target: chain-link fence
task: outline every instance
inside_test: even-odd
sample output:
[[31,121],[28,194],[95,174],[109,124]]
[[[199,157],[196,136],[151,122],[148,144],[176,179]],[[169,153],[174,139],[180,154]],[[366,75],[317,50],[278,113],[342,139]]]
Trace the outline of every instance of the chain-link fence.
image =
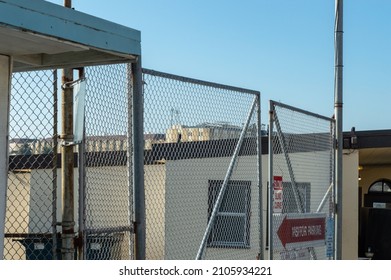
[[[260,99],[259,92],[181,77],[143,69],[145,123],[144,121],[146,233],[146,259],[257,259],[262,253],[261,179],[260,140]],[[86,93],[85,102],[84,138],[81,144],[74,147],[75,169],[74,195],[75,207],[75,258],[88,259],[134,259],[133,220],[134,222],[132,144],[132,75],[129,64],[114,64],[85,68]],[[61,164],[57,139],[57,124],[58,90],[57,71],[39,71],[14,74],[11,98],[10,123],[10,154],[7,199],[5,259],[61,259]]]
[[[132,223],[133,216],[131,146],[132,133],[131,112],[131,78],[128,63],[86,68],[85,121],[85,136],[82,144],[74,146],[75,158],[74,194],[75,230],[75,258],[88,259],[126,259],[133,258]],[[61,86],[57,78],[58,70],[17,73],[13,75],[10,108],[9,168],[6,211],[4,259],[23,259],[36,260],[61,259],[61,182],[61,160],[57,129],[59,121],[57,115],[58,97]]]
[[[259,131],[259,92],[216,84],[144,69],[143,73],[144,91],[145,184],[146,210],[146,259],[193,259],[197,258],[210,259],[257,259],[261,250],[260,189]],[[214,205],[219,205],[214,212]]]
[[57,241],[56,228],[57,190],[57,80],[57,71],[38,71],[36,72],[14,73],[10,101],[9,136],[9,164],[7,197],[5,230],[4,259],[51,259],[55,257]]
[[79,180],[82,192],[80,201],[83,218],[80,222],[83,234],[84,244],[84,259],[125,259],[134,258],[133,253],[132,223],[133,215],[132,190],[132,164],[131,158],[132,138],[131,89],[132,91],[130,67],[127,63],[85,68],[85,74],[87,83],[86,88],[85,111],[85,139],[80,164],[83,176]]
[[324,259],[333,258],[334,216],[333,208],[334,162],[334,120],[277,102],[271,101],[270,106],[271,115],[269,133],[269,180],[270,184],[269,193],[269,227],[269,239],[271,259]]

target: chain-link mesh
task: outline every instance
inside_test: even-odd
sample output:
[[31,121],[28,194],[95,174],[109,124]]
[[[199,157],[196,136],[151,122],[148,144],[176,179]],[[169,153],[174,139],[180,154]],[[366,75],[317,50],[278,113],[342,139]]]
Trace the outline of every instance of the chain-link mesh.
[[[206,259],[254,259],[259,255],[261,234],[259,212],[260,191],[259,184],[258,132],[259,128],[259,92],[215,84],[166,74],[144,69],[145,155],[146,227],[146,251],[148,259],[194,259],[199,249],[220,190],[225,187],[225,193],[208,237],[202,257]],[[130,67],[127,63],[86,68],[85,131],[84,142],[74,151],[78,153],[75,176],[75,228],[82,236],[76,236],[75,247],[84,244],[81,259],[134,259],[132,225],[133,218],[132,167],[132,89]],[[10,153],[7,200],[5,259],[60,259],[61,236],[57,232],[57,221],[61,221],[60,203],[56,200],[60,193],[59,162],[57,158],[57,71],[39,71],[14,74],[12,87],[10,118]]]
[[133,216],[132,189],[131,137],[132,128],[131,123],[131,93],[130,66],[126,64],[109,65],[86,68],[85,131],[85,138],[84,151],[81,164],[85,171],[80,181],[83,191],[82,195],[83,213],[82,225],[85,240],[84,259],[126,259],[133,258],[133,247],[131,221]]
[[56,245],[56,224],[57,156],[57,83],[56,79],[57,75],[55,71],[38,71],[32,72],[17,73],[13,75],[10,102],[9,135],[9,163],[7,201],[6,210],[4,259],[55,259]]
[[271,124],[272,128],[270,144],[272,145],[271,164],[272,175],[269,179],[272,183],[270,191],[271,196],[270,200],[271,228],[270,245],[273,259],[324,259],[331,258],[333,254],[333,238],[334,234],[333,221],[333,183],[334,149],[333,142],[334,120],[272,101],[271,105],[272,119]]
[[[202,259],[255,259],[259,253],[260,228],[258,210],[259,199],[257,149],[257,110],[250,111],[260,92],[235,88],[144,69],[143,74],[144,89],[145,167],[146,227],[146,259],[195,259],[207,228],[218,193],[227,178],[226,191],[213,226],[207,238],[206,246]],[[242,130],[244,139],[237,156],[233,158]],[[232,163],[231,174],[228,174]]]

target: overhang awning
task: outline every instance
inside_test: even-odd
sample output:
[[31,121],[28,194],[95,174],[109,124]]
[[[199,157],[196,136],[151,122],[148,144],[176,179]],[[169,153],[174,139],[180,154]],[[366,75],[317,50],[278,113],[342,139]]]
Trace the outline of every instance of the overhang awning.
[[74,68],[83,66],[104,64],[134,61],[141,53],[141,35],[139,31],[55,4],[38,0],[31,1],[19,0],[0,0],[0,54],[13,56],[13,72],[44,69],[70,67]]

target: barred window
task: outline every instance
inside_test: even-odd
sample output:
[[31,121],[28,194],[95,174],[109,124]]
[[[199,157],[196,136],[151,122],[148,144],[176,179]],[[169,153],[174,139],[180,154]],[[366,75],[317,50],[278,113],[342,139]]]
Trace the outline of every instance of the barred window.
[[[227,188],[224,196],[208,241],[208,247],[214,247],[247,248],[250,246],[250,230],[251,196],[251,181],[232,180],[228,182]],[[220,180],[209,180],[208,197],[208,220],[209,220],[222,185],[224,181]]]

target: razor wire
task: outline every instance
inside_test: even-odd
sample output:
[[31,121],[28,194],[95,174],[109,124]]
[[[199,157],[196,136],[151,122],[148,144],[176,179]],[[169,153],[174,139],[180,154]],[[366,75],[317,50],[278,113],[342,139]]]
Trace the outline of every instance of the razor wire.
[[[259,210],[259,178],[256,140],[259,136],[257,122],[258,109],[248,115],[255,99],[259,102],[259,92],[212,83],[146,69],[143,69],[144,95],[145,190],[146,216],[146,259],[195,259],[212,213],[220,189],[223,185],[226,190],[213,225],[206,239],[206,244],[201,259],[256,259],[259,254],[261,236]],[[232,166],[232,172],[226,177],[242,131],[244,136],[242,144]],[[244,125],[249,118],[247,127]]]
[[271,119],[270,117],[269,142],[270,147],[269,162],[269,241],[271,259],[328,259],[333,258],[334,251],[334,189],[334,121],[335,120],[277,102],[271,101],[270,105]]

